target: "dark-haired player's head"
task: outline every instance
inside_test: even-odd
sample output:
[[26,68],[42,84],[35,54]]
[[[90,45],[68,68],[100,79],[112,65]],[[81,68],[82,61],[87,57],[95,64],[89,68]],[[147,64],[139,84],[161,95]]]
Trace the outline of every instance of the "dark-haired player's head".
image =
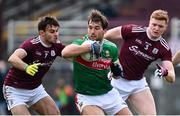
[[108,21],[107,19],[100,11],[96,10],[92,10],[88,17],[88,34],[90,39],[95,40],[101,41],[103,38],[104,34],[106,31],[108,27]]
[[50,45],[53,43],[56,43],[58,38],[60,25],[59,25],[58,21],[55,17],[51,16],[46,16],[41,18],[40,19],[38,25],[38,31],[41,38],[45,44]]
[[38,31],[42,30],[45,31],[48,25],[49,26],[56,26],[60,27],[60,26],[57,19],[55,18],[57,17],[50,16],[46,16],[41,18],[40,19],[38,25]]

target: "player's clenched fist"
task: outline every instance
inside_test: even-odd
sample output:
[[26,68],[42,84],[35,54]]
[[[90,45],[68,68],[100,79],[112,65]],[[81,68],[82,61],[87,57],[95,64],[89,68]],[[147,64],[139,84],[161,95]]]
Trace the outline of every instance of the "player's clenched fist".
[[41,63],[33,63],[35,64],[27,65],[25,68],[26,73],[32,76],[34,76],[38,71],[38,65]]
[[96,59],[98,59],[99,58],[102,51],[102,45],[99,41],[91,40],[87,40],[82,43],[83,44],[90,44],[91,45],[90,50],[90,51],[94,56],[95,54]]
[[100,43],[96,41],[95,42],[91,44],[91,52],[96,55],[96,58],[99,58],[102,50],[102,47]]
[[155,73],[155,77],[163,78],[161,77],[166,76],[168,75],[168,70],[167,69],[163,67],[158,64],[156,64],[156,65],[158,69],[156,69]]
[[122,76],[123,78],[123,71],[121,65],[117,63],[112,63],[110,66],[111,71],[108,73],[108,79],[110,79],[111,81],[112,78],[117,79],[121,78]]

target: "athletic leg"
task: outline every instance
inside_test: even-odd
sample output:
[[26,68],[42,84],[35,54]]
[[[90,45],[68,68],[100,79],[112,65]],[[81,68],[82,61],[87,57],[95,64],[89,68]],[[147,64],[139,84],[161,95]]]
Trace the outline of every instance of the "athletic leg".
[[122,109],[117,113],[115,114],[117,115],[132,115],[132,114],[128,107]]
[[23,105],[18,105],[13,107],[11,110],[12,115],[31,115],[27,107],[25,106],[27,105],[25,105],[21,104]]
[[60,112],[52,98],[49,96],[47,96],[43,98],[38,101],[38,102],[31,106],[31,108],[37,111],[38,113],[48,115],[60,115]]
[[103,111],[100,107],[93,105],[89,105],[85,106],[82,110],[81,115],[105,115]]
[[156,109],[154,99],[150,90],[151,89],[146,89],[144,90],[134,94],[130,95],[128,100],[133,109],[139,114],[142,115],[156,115]]

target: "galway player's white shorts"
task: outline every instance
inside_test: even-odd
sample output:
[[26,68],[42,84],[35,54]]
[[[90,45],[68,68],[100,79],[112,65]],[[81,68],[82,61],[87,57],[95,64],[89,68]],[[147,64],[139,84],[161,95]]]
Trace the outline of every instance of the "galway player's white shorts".
[[127,107],[127,106],[126,102],[122,99],[117,90],[113,88],[112,90],[107,93],[106,94],[93,96],[87,95],[78,94],[76,95],[77,99],[76,104],[80,112],[82,112],[82,110],[85,106],[90,105],[95,105],[103,109],[104,112],[108,115],[113,115],[117,113],[122,109],[126,107]]
[[139,80],[127,80],[123,78],[118,79],[114,79],[114,77],[111,82],[111,83],[115,89],[116,88],[118,90],[123,99],[124,100],[125,100],[131,95],[135,93],[141,92],[142,91],[146,89],[149,89],[148,82],[147,84],[146,79],[145,77]]
[[22,105],[23,104],[28,106],[26,107],[29,107],[37,102],[41,99],[47,96],[49,96],[42,85],[41,85],[36,88],[31,90],[23,89],[16,88],[8,86],[4,86],[3,88],[4,98],[5,98],[7,103],[8,109],[9,110],[18,105]]

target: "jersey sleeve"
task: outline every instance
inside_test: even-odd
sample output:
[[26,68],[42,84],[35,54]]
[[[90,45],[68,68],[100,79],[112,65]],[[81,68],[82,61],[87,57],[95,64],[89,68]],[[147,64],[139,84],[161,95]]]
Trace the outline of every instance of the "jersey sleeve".
[[172,61],[172,53],[171,48],[170,48],[168,43],[167,42],[164,38],[161,38],[160,40],[160,44],[159,48],[162,52],[161,53],[160,59],[163,61],[168,60],[168,61]]
[[133,25],[125,25],[123,26],[122,26],[121,30],[122,38],[125,40],[131,37],[132,33],[132,29]]
[[169,60],[167,61],[172,61],[172,53],[170,48],[169,50],[167,50],[162,53],[161,59],[162,61]]
[[72,44],[81,45],[82,44],[84,40],[80,39],[77,39],[73,41]]
[[32,43],[29,39],[25,41],[18,47],[24,49],[27,53],[27,54],[33,51],[33,47],[34,48]]
[[125,40],[130,39],[132,39],[138,36],[139,36],[139,32],[146,32],[146,27],[145,27],[138,25],[128,24],[130,25],[126,25],[122,26],[121,31],[122,38]]

